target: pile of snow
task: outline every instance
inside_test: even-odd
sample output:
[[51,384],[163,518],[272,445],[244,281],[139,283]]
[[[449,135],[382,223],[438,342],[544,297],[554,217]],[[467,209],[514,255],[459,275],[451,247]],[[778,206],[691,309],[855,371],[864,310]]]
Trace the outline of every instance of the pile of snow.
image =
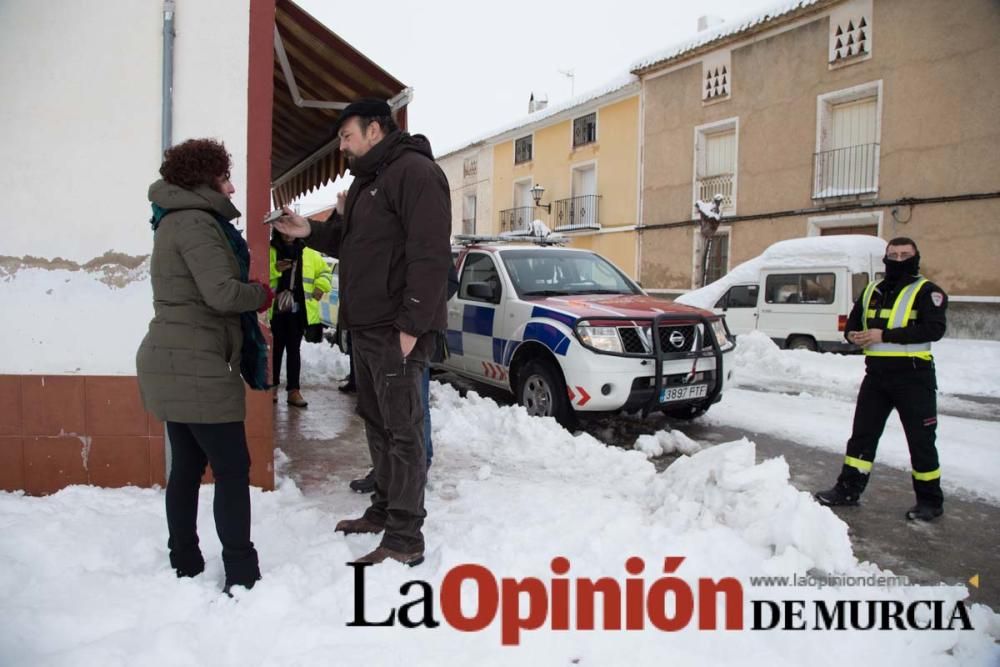
[[[303,385],[320,387],[327,386],[333,386],[346,379],[350,371],[350,358],[336,346],[330,346],[324,339],[324,342],[314,344],[303,341],[301,348],[302,367],[300,381]],[[282,369],[283,376],[286,369]]]
[[660,431],[654,434],[638,436],[633,448],[640,451],[650,458],[676,453],[691,455],[701,450],[701,445],[680,431]]
[[712,309],[717,301],[732,285],[757,282],[760,270],[763,266],[779,268],[798,269],[828,266],[843,266],[856,273],[871,273],[873,260],[877,271],[881,268],[880,258],[884,255],[886,242],[880,238],[864,235],[839,235],[798,238],[781,241],[768,247],[761,255],[742,263],[718,280],[704,287],[687,293],[677,298],[677,302],[701,308]]
[[[359,514],[368,501],[345,488],[350,471],[337,471],[335,450],[331,450],[332,480],[306,495],[282,474],[276,492],[253,491],[253,537],[261,555],[263,581],[231,600],[221,595],[220,545],[211,525],[212,486],[203,488],[198,521],[208,569],[197,579],[176,580],[167,563],[162,491],[73,487],[42,499],[0,492],[0,664],[398,664],[401,655],[412,665],[483,664],[611,664],[660,665],[667,654],[675,664],[725,664],[739,654],[745,664],[794,665],[806,651],[822,664],[839,665],[879,653],[908,664],[984,664],[997,659],[1000,618],[982,604],[969,607],[974,631],[901,632],[698,631],[696,622],[680,632],[593,630],[525,630],[518,646],[501,647],[499,617],[481,632],[463,633],[444,623],[438,628],[348,627],[355,613],[354,571],[344,564],[376,546],[378,536],[343,536],[332,531],[338,519]],[[398,591],[405,582],[418,578],[432,584],[435,619],[443,621],[437,596],[444,574],[461,563],[485,565],[497,577],[552,579],[550,559],[564,555],[571,563],[569,577],[609,577],[625,584],[625,560],[638,555],[647,565],[642,577],[647,588],[661,576],[665,556],[685,558],[675,575],[694,585],[698,578],[736,577],[743,583],[745,623],[753,622],[748,600],[892,599],[946,601],[946,608],[967,596],[965,587],[752,588],[749,576],[827,573],[865,576],[880,570],[853,557],[845,523],[788,483],[788,467],[781,458],[755,464],[754,445],[746,439],[703,449],[658,474],[642,453],[605,446],[588,435],[572,436],[550,419],[530,418],[521,407],[502,407],[473,393],[463,400],[454,388],[434,384],[432,405],[436,454],[426,498],[427,561],[415,570],[391,563],[367,570],[364,607],[369,621],[383,620],[391,609],[419,598],[419,590]],[[475,586],[463,588],[463,613],[474,614]]]

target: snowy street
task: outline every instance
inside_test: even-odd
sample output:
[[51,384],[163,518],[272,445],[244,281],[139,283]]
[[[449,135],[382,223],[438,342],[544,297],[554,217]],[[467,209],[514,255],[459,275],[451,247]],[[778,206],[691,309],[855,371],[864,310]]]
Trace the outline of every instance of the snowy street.
[[[872,483],[861,507],[833,512],[815,503],[810,492],[831,485],[841,462],[864,359],[776,349],[767,339],[746,336],[737,350],[735,383],[707,415],[693,422],[620,416],[584,420],[584,432],[572,435],[547,419],[532,419],[498,392],[478,387],[461,397],[469,383],[431,383],[435,457],[427,490],[427,561],[413,571],[390,563],[367,573],[365,596],[368,619],[380,619],[417,595],[400,596],[400,585],[418,578],[440,593],[442,581],[461,563],[479,564],[500,578],[552,578],[551,559],[563,555],[571,564],[568,577],[626,581],[625,561],[641,556],[647,589],[662,576],[664,557],[685,558],[674,574],[697,589],[697,579],[735,577],[743,586],[744,631],[699,630],[695,621],[680,632],[615,630],[552,630],[549,622],[520,632],[518,645],[503,646],[500,616],[477,632],[462,632],[445,622],[437,599],[432,606],[439,628],[349,627],[356,610],[354,572],[345,563],[371,550],[378,537],[334,534],[336,521],[360,514],[368,500],[346,486],[369,467],[362,424],[353,413],[353,399],[334,388],[346,372],[346,357],[325,345],[304,345],[306,411],[275,408],[277,490],[253,493],[253,538],[260,553],[264,580],[232,601],[221,595],[222,569],[212,518],[212,485],[202,489],[199,526],[208,569],[195,580],[177,580],[167,561],[162,489],[73,487],[43,498],[0,492],[0,664],[103,665],[162,664],[331,664],[348,655],[352,663],[400,664],[393,656],[407,655],[407,664],[620,664],[624,654],[630,663],[800,665],[805,654],[817,665],[865,664],[876,649],[894,663],[992,665],[1000,658],[1000,577],[995,556],[1000,498],[991,474],[1000,467],[999,383],[983,370],[1000,362],[1000,343],[946,340],[937,345],[941,407],[939,434],[946,496],[946,516],[931,526],[911,526],[901,516],[912,502],[905,442],[894,416],[883,439]],[[752,631],[754,603],[893,600],[920,609],[916,621],[928,620],[927,600],[942,605],[945,625],[957,601],[963,601],[973,630],[876,630]],[[124,326],[100,336],[83,332],[68,345],[53,345],[51,330],[19,331],[30,324],[19,320],[6,333],[22,372],[44,372],[63,357],[34,355],[29,348],[47,344],[64,356],[113,363],[138,333]],[[750,577],[789,576],[908,577],[910,585],[763,585]],[[98,303],[104,285],[75,280],[74,290],[57,288],[45,297],[63,304]],[[118,304],[141,311],[149,306],[140,280],[118,291]],[[27,271],[18,281],[43,293],[53,283]],[[469,617],[475,612],[476,587],[466,583],[461,607]],[[3,293],[10,306],[38,296],[30,289]],[[967,582],[979,573],[979,588]]]

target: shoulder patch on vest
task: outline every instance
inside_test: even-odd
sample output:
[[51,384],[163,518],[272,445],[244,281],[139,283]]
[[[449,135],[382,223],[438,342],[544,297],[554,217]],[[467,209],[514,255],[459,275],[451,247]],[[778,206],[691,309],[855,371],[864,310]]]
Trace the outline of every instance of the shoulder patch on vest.
[[941,307],[944,301],[944,297],[942,293],[937,291],[931,292],[931,299],[935,307]]

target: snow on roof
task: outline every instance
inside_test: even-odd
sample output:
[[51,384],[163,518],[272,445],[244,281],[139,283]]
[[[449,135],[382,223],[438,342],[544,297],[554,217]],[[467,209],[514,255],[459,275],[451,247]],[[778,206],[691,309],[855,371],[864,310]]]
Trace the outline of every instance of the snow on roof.
[[439,153],[437,160],[467,148],[487,141],[505,133],[552,117],[558,114],[619,91],[633,84],[638,89],[638,78],[629,72],[618,76],[602,85],[572,98],[561,104],[554,105],[527,115],[468,141],[463,142],[456,146],[450,147]]
[[870,271],[873,258],[877,261],[885,253],[886,241],[880,238],[866,235],[839,235],[789,239],[772,244],[759,256],[742,263],[718,280],[704,287],[687,293],[677,298],[675,302],[702,308],[711,309],[718,300],[732,285],[757,282],[760,270],[765,267],[802,268],[828,266],[845,266],[853,272],[862,273]]
[[769,22],[803,8],[817,4],[823,0],[782,0],[762,10],[757,10],[730,20],[699,33],[694,37],[677,42],[632,63],[630,70],[636,72],[675,58],[712,42],[736,35],[755,27]]

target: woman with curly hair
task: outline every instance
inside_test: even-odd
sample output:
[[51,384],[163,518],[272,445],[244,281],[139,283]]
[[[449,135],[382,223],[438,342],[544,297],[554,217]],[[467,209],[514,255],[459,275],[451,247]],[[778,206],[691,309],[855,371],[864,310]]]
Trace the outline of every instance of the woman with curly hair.
[[256,362],[253,335],[244,336],[247,320],[256,328],[255,313],[267,310],[274,296],[269,287],[248,281],[249,255],[247,244],[231,221],[241,215],[230,200],[235,190],[230,180],[231,159],[223,144],[210,139],[192,139],[166,150],[160,172],[162,178],[151,185],[147,194],[152,204],[154,239],[150,269],[155,313],[137,354],[138,377],[145,408],[166,424],[171,454],[171,467],[166,490],[169,559],[179,578],[199,575],[205,567],[197,533],[198,493],[206,465],[210,463],[215,481],[214,512],[225,571],[225,593],[233,586],[251,588],[260,577],[258,557],[250,538],[249,456],[245,432],[245,391],[242,376]]

